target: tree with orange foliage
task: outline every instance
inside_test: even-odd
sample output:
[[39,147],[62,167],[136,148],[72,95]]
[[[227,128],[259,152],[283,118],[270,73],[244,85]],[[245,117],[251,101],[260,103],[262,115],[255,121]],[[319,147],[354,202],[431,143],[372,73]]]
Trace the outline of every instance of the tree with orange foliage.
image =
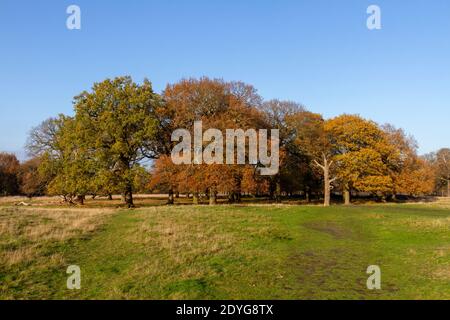
[[401,171],[396,178],[396,193],[417,197],[431,194],[433,192],[434,188],[435,177],[433,169],[429,163],[423,159],[419,157],[414,157],[416,158],[408,159],[408,163]]
[[2,152],[0,155],[0,195],[6,196],[7,195],[14,195],[18,193],[19,189],[18,179],[18,175],[20,164],[15,155],[7,153]]
[[269,183],[268,179],[259,175],[253,166],[248,165],[244,167],[243,172],[241,184],[241,188],[242,192],[255,196],[258,196],[266,194],[269,192]]
[[155,160],[153,165],[151,177],[148,187],[152,190],[156,189],[165,192],[169,192],[168,204],[174,204],[174,190],[179,190],[178,185],[178,175],[181,168],[173,163],[169,156],[163,155],[159,159]]
[[386,134],[388,140],[398,153],[397,157],[391,159],[392,167],[390,172],[393,182],[393,190],[392,195],[395,200],[396,194],[402,194],[412,196],[421,196],[433,193],[434,183],[434,172],[430,163],[424,159],[418,156],[417,151],[418,147],[417,142],[411,135],[407,135],[404,130],[396,128],[393,125],[387,124],[381,127]]
[[[224,133],[226,129],[256,129],[264,127],[261,113],[256,107],[260,102],[260,98],[253,87],[240,83],[227,83],[221,80],[212,80],[208,78],[182,80],[176,84],[167,86],[163,94],[164,103],[158,111],[160,118],[166,119],[165,136],[160,137],[164,140],[171,140],[170,134],[177,129],[186,129],[193,135],[194,121],[202,121],[203,131],[212,128],[217,129]],[[179,165],[177,169],[166,171],[164,180],[169,189],[169,203],[174,203],[171,199],[175,186],[181,191],[192,193],[194,202],[198,201],[198,194],[207,193],[210,199],[211,204],[214,204],[218,192],[226,192],[232,195],[233,200],[239,201],[241,192],[241,186],[244,168],[239,165],[210,165],[195,164],[191,165]],[[161,162],[167,162],[167,160],[156,161],[155,171],[153,173],[154,181],[159,179]],[[204,149],[211,141],[202,141]],[[174,143],[166,149],[171,150]]]
[[43,172],[39,172],[39,167],[42,163],[42,159],[38,157],[30,159],[20,165],[19,173],[20,189],[20,193],[25,195],[28,197],[40,196],[45,194],[47,186],[50,182],[52,178],[51,176],[46,176]]

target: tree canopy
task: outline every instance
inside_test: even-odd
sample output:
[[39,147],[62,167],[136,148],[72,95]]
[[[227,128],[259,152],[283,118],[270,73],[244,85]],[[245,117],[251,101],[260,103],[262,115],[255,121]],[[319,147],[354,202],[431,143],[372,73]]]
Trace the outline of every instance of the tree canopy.
[[[194,204],[198,202],[200,197],[205,197],[214,205],[219,195],[226,195],[229,202],[239,202],[242,195],[266,196],[275,201],[281,201],[282,196],[302,196],[309,202],[312,196],[323,197],[325,205],[330,205],[332,196],[341,195],[345,204],[350,204],[352,194],[365,194],[383,200],[402,194],[410,196],[430,195],[444,189],[449,194],[450,170],[450,149],[443,149],[423,157],[417,155],[417,144],[414,138],[390,124],[381,125],[357,115],[345,114],[329,119],[308,110],[300,103],[275,99],[265,102],[252,85],[209,78],[185,79],[169,85],[159,94],[154,92],[150,81],[145,80],[139,85],[129,77],[118,77],[97,83],[74,98],[74,114],[49,118],[31,130],[26,147],[33,159],[20,165],[14,155],[0,154],[0,185],[2,195],[21,193],[31,196],[46,194],[60,195],[68,202],[77,201],[82,204],[86,195],[104,195],[121,194],[125,205],[133,207],[133,195],[136,191],[149,190],[168,193],[168,204],[174,204],[174,194],[184,193],[192,196]],[[177,141],[172,141],[172,133],[178,129],[185,129],[192,135],[197,121],[202,122],[202,140],[198,148],[219,160],[226,141],[221,147],[216,135],[204,136],[211,129],[225,136],[227,130],[279,129],[279,169],[277,174],[263,177],[258,173],[262,163],[249,161],[252,156],[245,148],[245,164],[218,162],[206,163],[174,164],[170,156]],[[152,168],[144,167],[145,160],[151,160]],[[235,153],[240,143],[233,143]]]

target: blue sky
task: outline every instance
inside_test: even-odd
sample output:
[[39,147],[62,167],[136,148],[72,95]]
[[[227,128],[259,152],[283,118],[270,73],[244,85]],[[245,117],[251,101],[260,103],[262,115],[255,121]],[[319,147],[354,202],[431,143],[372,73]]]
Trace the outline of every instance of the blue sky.
[[[89,88],[93,82],[120,75],[130,75],[139,83],[147,76],[159,93],[166,85],[185,77],[205,76],[244,81],[253,84],[265,99],[278,98],[299,101],[311,110],[330,117],[343,113],[356,113],[381,123],[393,123],[415,136],[423,153],[450,146],[448,125],[450,117],[450,0],[386,0],[306,0],[300,1],[236,0],[150,1],[138,0],[40,1],[0,0],[0,150],[19,152],[23,147],[28,131],[45,119],[59,113],[72,114],[72,97]],[[366,28],[367,8],[371,4],[379,5],[382,13],[382,30],[371,31]],[[71,3],[81,7],[82,30],[66,29],[66,9]]]

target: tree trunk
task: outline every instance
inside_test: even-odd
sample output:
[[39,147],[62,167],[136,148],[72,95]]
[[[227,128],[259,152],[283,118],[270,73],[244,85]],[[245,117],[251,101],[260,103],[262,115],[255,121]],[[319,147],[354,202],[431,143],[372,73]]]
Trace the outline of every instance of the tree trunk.
[[275,192],[275,202],[277,203],[281,203],[281,184],[279,178],[278,178],[276,183]]
[[348,185],[349,184],[344,184],[343,193],[344,204],[346,205],[350,205],[350,189]]
[[447,179],[447,197],[450,197],[450,179]]
[[239,177],[235,177],[234,180],[234,187],[233,194],[234,202],[239,203],[241,202],[241,180],[243,180]]
[[199,196],[197,192],[194,192],[193,195],[193,204],[196,205],[199,203]]
[[269,183],[269,197],[272,201],[273,200],[275,199],[275,183],[273,179],[271,179]]
[[305,189],[304,194],[305,192],[305,199],[307,203],[310,203],[311,201],[311,191],[309,186],[306,186]]
[[127,187],[124,196],[125,203],[128,208],[134,208],[133,196],[131,182]]
[[125,197],[125,202],[128,208],[134,208],[134,206],[133,195],[131,191],[129,193],[128,191]]
[[324,165],[324,206],[326,207],[330,206],[331,198],[331,187],[329,173],[329,166],[327,162],[325,162]]
[[85,196],[83,195],[78,195],[77,197],[77,201],[80,205],[84,205]]
[[212,205],[216,205],[217,203],[217,196],[216,191],[212,188],[210,188],[209,191],[209,204]]
[[241,194],[238,192],[231,192],[228,196],[228,202],[231,203],[240,203],[241,201]]
[[323,154],[323,164],[318,163],[315,159],[314,161],[315,165],[321,168],[323,172],[324,182],[324,206],[326,207],[330,206],[331,200],[331,195],[332,183],[336,178],[331,179],[330,176],[330,170],[331,166],[334,162],[329,160],[326,155],[327,154]]
[[168,199],[167,204],[169,205],[173,205],[174,203],[174,193],[172,188],[170,188],[168,194]]
[[108,194],[108,200],[111,200],[109,201],[113,200],[112,194]]
[[175,194],[175,198],[178,199],[180,197],[180,193],[178,190]]

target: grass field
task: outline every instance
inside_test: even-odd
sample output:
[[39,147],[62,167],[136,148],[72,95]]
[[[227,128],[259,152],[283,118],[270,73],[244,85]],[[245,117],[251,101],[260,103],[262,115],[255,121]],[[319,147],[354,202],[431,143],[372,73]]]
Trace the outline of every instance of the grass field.
[[[0,299],[345,299],[450,299],[450,201],[437,203],[423,204],[340,206],[325,208],[317,206],[263,205],[237,206],[156,206],[130,210],[110,208],[24,207],[0,206]],[[368,265],[378,265],[381,269],[381,290],[369,291],[366,286]],[[66,286],[68,265],[78,265],[81,269],[81,290],[68,290]]]

